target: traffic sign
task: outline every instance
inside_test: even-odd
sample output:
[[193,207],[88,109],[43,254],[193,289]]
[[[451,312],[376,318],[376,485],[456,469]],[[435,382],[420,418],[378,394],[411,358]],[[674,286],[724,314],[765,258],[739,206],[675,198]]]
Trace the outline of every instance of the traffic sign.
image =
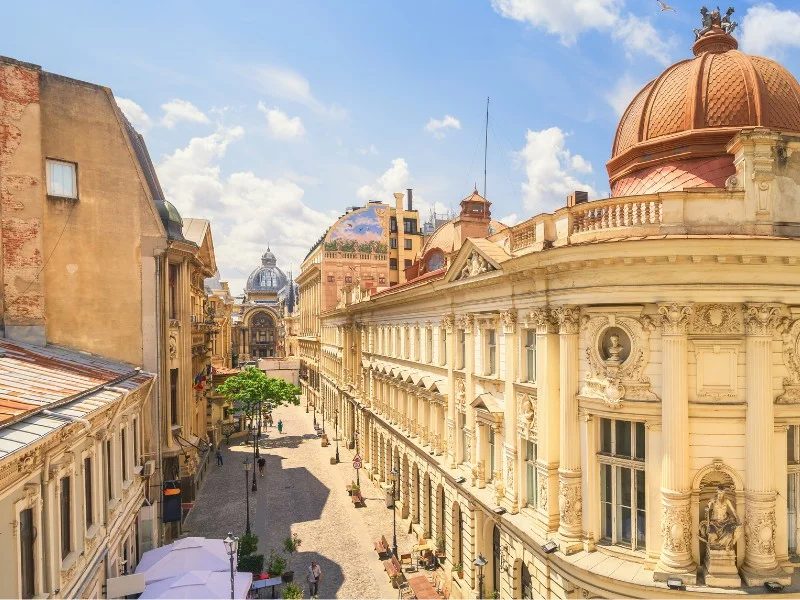
[[356,455],[353,460],[353,468],[357,470],[362,468],[362,460],[360,456]]

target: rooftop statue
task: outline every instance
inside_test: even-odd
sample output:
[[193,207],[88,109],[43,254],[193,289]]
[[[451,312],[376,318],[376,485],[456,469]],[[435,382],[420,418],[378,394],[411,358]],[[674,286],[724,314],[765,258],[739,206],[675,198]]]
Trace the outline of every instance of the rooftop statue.
[[707,7],[703,6],[700,10],[702,18],[702,27],[698,29],[693,29],[697,40],[716,26],[721,29],[725,33],[730,35],[739,24],[731,20],[731,16],[735,11],[734,7],[729,7],[724,17],[722,15],[719,7],[710,12]]

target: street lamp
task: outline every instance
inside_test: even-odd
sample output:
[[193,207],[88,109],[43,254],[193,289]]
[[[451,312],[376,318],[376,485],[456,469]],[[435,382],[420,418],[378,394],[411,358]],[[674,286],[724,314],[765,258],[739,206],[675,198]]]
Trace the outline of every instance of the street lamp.
[[261,432],[262,408],[261,400],[259,398],[258,409],[257,434],[255,442],[255,456],[257,459],[260,455],[259,448],[259,443]]
[[[360,456],[359,453],[358,436],[358,432],[356,429],[355,434],[355,435],[356,456]],[[357,480],[356,482],[358,487],[360,488],[360,486],[359,473],[360,469],[356,469],[356,474]]]
[[234,579],[235,575],[234,568],[234,557],[238,550],[239,538],[230,532],[229,532],[223,542],[230,559],[230,580],[231,600],[234,600]]
[[[249,477],[249,473],[251,466],[249,459],[245,459],[243,463],[244,468],[246,475],[245,481],[246,510],[247,515],[246,524],[246,533],[250,534],[251,530],[250,525],[249,500],[249,495],[247,491],[247,486]],[[255,480],[253,484],[255,487]],[[255,475],[255,469],[254,471],[254,477]]]
[[253,462],[253,470],[251,490],[253,492],[257,492],[257,488],[256,471],[255,466],[257,459],[257,448],[256,433],[256,429],[253,425],[252,430],[254,439]]
[[338,406],[335,410],[335,428],[336,450],[336,459],[337,465],[340,461],[339,449],[338,418],[338,411],[339,413]]
[[314,427],[316,430],[317,426],[316,409],[316,399],[315,402],[313,404],[313,417]]
[[487,559],[480,553],[477,558],[474,560],[473,565],[478,568],[479,592],[479,598],[483,599],[483,582],[484,578],[483,571],[484,566],[488,563]]
[[325,434],[325,400],[323,399],[321,407],[322,415],[322,433]]
[[397,559],[398,555],[397,541],[396,534],[396,506],[395,493],[397,485],[397,479],[398,471],[394,468],[389,472],[393,476],[392,481],[392,498],[393,520],[393,543],[392,550],[393,554]]

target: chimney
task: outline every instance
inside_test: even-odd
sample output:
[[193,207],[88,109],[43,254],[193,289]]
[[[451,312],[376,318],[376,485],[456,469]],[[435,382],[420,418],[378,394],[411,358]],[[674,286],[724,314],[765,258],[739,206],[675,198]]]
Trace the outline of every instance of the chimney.
[[413,189],[409,188],[407,190],[407,210],[412,212],[413,208]]
[[588,202],[588,192],[584,191],[575,191],[574,193],[568,196],[567,203],[567,207],[572,207],[578,204],[584,203]]

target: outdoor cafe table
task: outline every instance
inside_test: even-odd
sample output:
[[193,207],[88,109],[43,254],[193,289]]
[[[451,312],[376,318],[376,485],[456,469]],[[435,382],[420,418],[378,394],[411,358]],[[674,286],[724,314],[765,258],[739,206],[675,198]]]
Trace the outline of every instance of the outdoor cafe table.
[[440,598],[435,589],[424,574],[423,576],[412,577],[407,580],[417,599],[421,600],[425,599],[436,600]]
[[[274,577],[267,579],[259,579],[254,581],[251,586],[251,592],[256,592],[260,594],[260,590],[270,587],[272,588],[272,598],[275,598],[275,587],[282,583],[281,577]],[[261,597],[259,595],[256,597]]]

